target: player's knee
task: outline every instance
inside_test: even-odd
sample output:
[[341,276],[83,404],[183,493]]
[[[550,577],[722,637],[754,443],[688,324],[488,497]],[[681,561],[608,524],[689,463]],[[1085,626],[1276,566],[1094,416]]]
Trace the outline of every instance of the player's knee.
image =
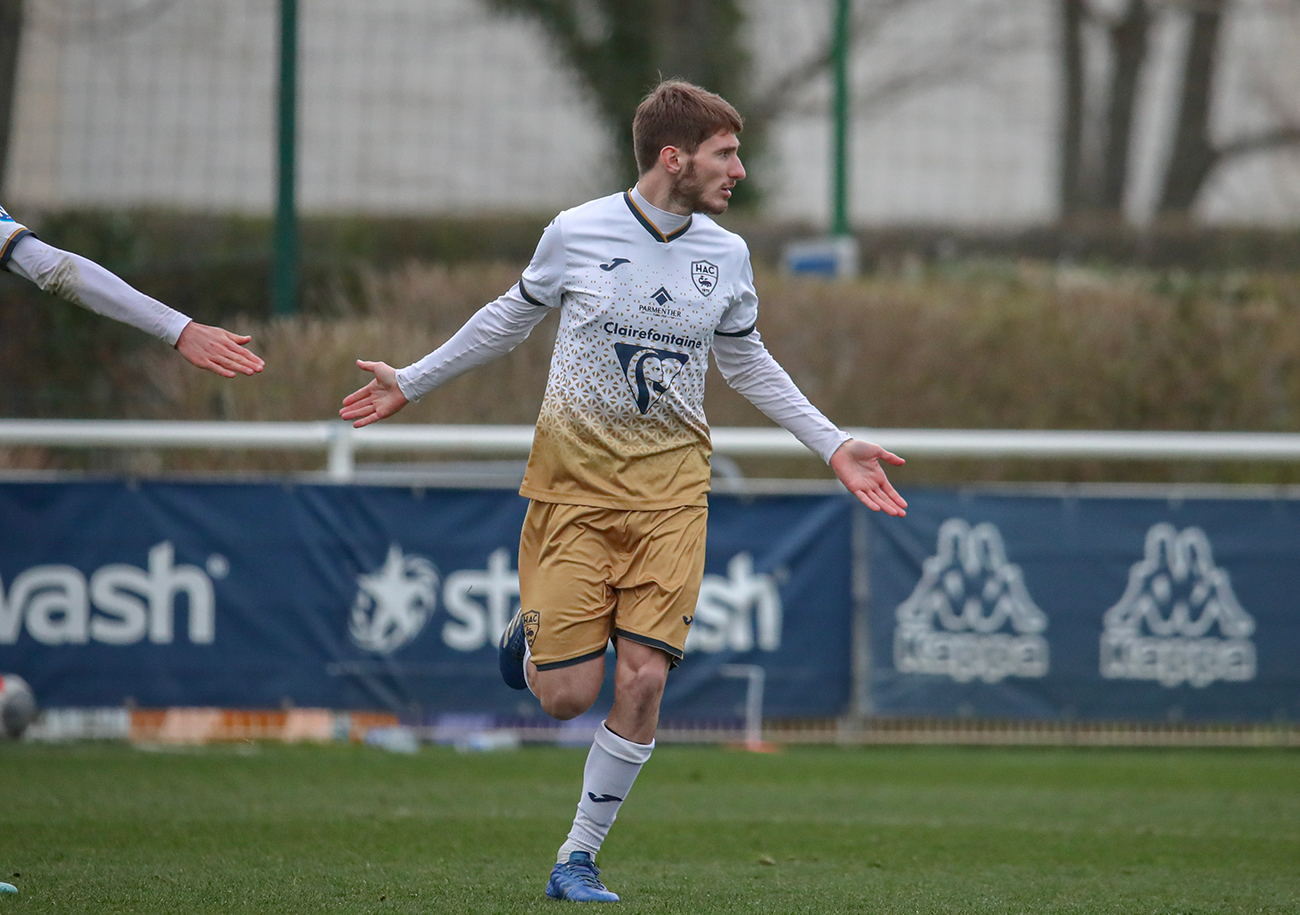
[[594,702],[594,698],[589,700],[585,697],[566,693],[554,696],[544,696],[540,699],[543,710],[547,715],[558,720],[571,720],[583,714],[590,709]]
[[547,715],[558,720],[570,720],[583,714],[593,706],[599,692],[599,684],[594,691],[581,684],[563,681],[550,681],[552,682],[535,684],[536,691],[543,710]]
[[638,702],[657,701],[665,689],[667,676],[667,667],[663,664],[652,663],[643,665],[627,671],[621,685],[629,696]]

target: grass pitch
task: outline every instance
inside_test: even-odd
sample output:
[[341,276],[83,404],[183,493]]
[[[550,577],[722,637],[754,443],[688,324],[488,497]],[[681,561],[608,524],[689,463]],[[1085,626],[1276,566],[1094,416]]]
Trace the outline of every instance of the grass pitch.
[[[1079,750],[942,748],[792,748],[772,756],[666,744],[655,751],[600,856],[605,879],[628,913],[1179,913],[1300,913],[1300,754],[1282,750]],[[440,747],[402,756],[367,747],[249,745],[163,751],[97,744],[52,746],[0,745],[0,880],[17,884],[21,894],[0,896],[0,915],[48,913],[556,913],[568,905],[544,899],[543,885],[576,803],[585,751],[549,747],[465,755]]]

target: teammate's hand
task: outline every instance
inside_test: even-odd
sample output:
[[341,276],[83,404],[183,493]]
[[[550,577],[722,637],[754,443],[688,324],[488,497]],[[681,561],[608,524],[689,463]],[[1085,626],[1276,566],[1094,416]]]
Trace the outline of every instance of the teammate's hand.
[[904,459],[874,444],[850,438],[840,446],[830,459],[830,465],[844,486],[869,508],[895,516],[905,516],[907,503],[889,482],[880,464],[882,460],[898,467],[905,463]]
[[372,362],[357,360],[357,366],[362,370],[373,373],[375,377],[366,385],[346,397],[339,412],[343,419],[353,421],[354,427],[359,428],[395,414],[408,402],[397,383],[395,369],[383,362]]
[[238,374],[252,375],[263,370],[265,361],[244,346],[252,340],[250,336],[236,334],[222,328],[200,324],[191,320],[181,332],[174,346],[186,360],[196,366],[227,378],[231,378]]

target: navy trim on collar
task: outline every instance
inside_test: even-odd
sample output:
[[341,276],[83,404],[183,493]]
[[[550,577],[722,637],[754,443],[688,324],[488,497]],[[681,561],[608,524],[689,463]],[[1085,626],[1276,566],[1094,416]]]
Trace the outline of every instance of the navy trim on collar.
[[666,243],[682,236],[692,225],[693,216],[689,216],[684,224],[671,234],[665,235],[654,224],[641,210],[632,198],[629,191],[625,191],[623,196],[628,208],[645,229],[658,241]]

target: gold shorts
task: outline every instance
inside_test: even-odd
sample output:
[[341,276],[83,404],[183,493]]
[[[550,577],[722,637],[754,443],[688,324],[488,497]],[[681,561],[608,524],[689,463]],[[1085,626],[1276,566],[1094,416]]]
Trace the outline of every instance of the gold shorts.
[[674,659],[681,658],[703,577],[708,509],[698,505],[651,511],[632,511],[532,501],[528,508],[521,535],[519,558],[520,594],[524,626],[533,662],[542,670],[561,668],[603,655],[611,637],[623,638],[666,651]]

